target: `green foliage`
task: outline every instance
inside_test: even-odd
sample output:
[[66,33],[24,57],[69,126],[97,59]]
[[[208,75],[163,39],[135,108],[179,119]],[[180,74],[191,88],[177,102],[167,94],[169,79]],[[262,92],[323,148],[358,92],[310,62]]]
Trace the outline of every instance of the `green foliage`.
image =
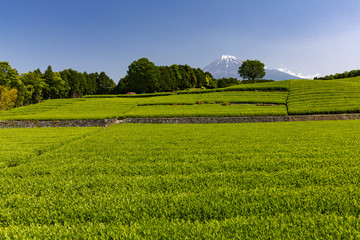
[[48,86],[45,82],[45,80],[42,76],[40,70],[36,70],[36,71],[23,74],[20,77],[21,81],[23,82],[27,89],[30,95],[26,100],[24,103],[27,105],[33,103],[38,103],[42,100],[43,90]]
[[70,86],[70,85],[65,76],[61,76],[61,74],[56,72],[53,72],[51,66],[49,65],[43,76],[45,80],[46,86],[45,90],[44,91],[44,98],[47,99],[51,99],[58,98],[62,97],[68,93]]
[[235,78],[221,78],[223,79],[218,79],[217,81],[217,85],[219,88],[223,88],[235,85],[239,85],[240,83],[240,81]]
[[349,78],[356,77],[360,76],[360,69],[356,70],[351,70],[350,72],[346,71],[343,73],[337,73],[333,75],[327,75],[323,77],[315,77],[314,80],[331,80],[338,79]]
[[227,91],[257,91],[255,90],[262,91],[289,91],[290,87],[290,80],[283,80],[285,81],[266,82],[262,83],[250,84],[246,84],[234,85],[223,90]]
[[158,67],[147,59],[143,58],[132,63],[129,67],[128,74],[120,80],[116,88],[116,93],[137,92],[135,93],[163,92],[167,92],[192,88],[199,88],[203,87],[210,88],[217,88],[216,82],[212,77],[210,73],[205,73],[199,68],[195,69],[187,65],[182,65],[162,66]]
[[282,104],[286,104],[287,92],[265,92],[267,91],[259,92],[251,91],[231,92],[219,92],[204,94],[199,94],[199,99],[207,102],[214,103],[228,102],[233,103],[257,103]]
[[[129,95],[122,94],[118,95],[104,95],[88,96],[80,100],[47,101],[43,103],[0,113],[0,120],[11,119],[80,119],[123,118],[127,116],[140,117],[161,117],[184,116],[243,116],[266,115],[286,115],[286,107],[289,114],[345,113],[355,113],[360,112],[360,82],[359,78],[328,81],[302,80],[292,80],[251,84],[241,84],[226,88],[210,89],[198,89],[186,91]],[[206,106],[209,104],[202,104],[202,106],[196,106],[198,102],[213,104],[219,104],[227,102],[231,105],[226,110],[220,106]],[[233,104],[254,104],[249,106],[233,106]],[[269,106],[278,104],[282,106]]]
[[108,94],[112,93],[116,85],[112,79],[105,74],[105,72],[101,72],[99,76],[96,79],[96,94]]
[[15,87],[14,86],[17,81],[18,75],[19,75],[17,71],[15,69],[11,68],[10,64],[7,62],[0,62],[0,86],[3,86],[9,88]]
[[5,111],[10,109],[14,107],[16,103],[18,95],[18,93],[17,89],[13,88],[14,89],[9,90],[5,87],[4,86],[0,86],[0,111]]
[[259,79],[257,80],[241,80],[241,83],[244,84],[260,83],[270,82],[274,82],[274,80]]
[[211,74],[207,72],[205,74],[206,83],[206,87],[212,89],[217,88],[218,86],[217,81],[214,79],[213,78]]
[[136,61],[135,61],[129,66],[128,73],[128,78],[127,80],[128,88],[133,91],[139,93],[146,93],[153,92],[157,89],[159,82],[160,73],[159,69],[155,65],[155,64],[151,62],[146,58],[142,58]]
[[[235,92],[216,92],[192,94],[158,93],[114,96],[100,95],[94,98],[49,100],[35,105],[14,109],[5,113],[0,113],[0,120],[36,119],[40,120],[61,119],[93,119],[135,117],[165,117],[180,116],[242,116],[265,115],[286,115],[286,107],[285,107],[287,92],[267,92],[245,91],[237,91]],[[209,106],[205,105],[199,106],[195,104],[200,101],[205,103],[218,104],[225,102],[234,103],[249,103],[255,105],[245,105],[229,106],[229,108],[225,108],[219,105],[213,105]],[[282,104],[282,106],[268,106],[260,107],[256,106],[257,103]],[[171,106],[173,105],[189,105],[187,106]]]
[[289,114],[301,114],[332,113],[353,113],[360,112],[360,77],[346,79],[325,81],[317,80],[292,80],[290,83],[290,89],[288,101],[288,110]]
[[95,94],[97,90],[97,79],[99,75],[96,71],[96,73],[92,73],[88,74],[89,73],[85,72],[83,74],[85,78],[86,84],[84,94],[87,95],[91,94]]
[[253,80],[255,82],[256,79],[261,79],[265,76],[266,72],[265,71],[265,67],[264,63],[263,63],[258,60],[245,60],[247,61],[243,61],[241,66],[239,68],[238,72],[240,75],[242,77],[249,80]]
[[134,118],[155,117],[196,117],[200,116],[211,117],[224,117],[247,116],[253,116],[276,115],[287,115],[286,109],[286,105],[278,106],[260,106],[244,104],[225,106],[220,105],[222,104],[202,104],[198,105],[180,104],[182,105],[172,103],[172,105],[167,104],[163,105],[156,105],[138,106],[130,111],[126,112],[124,115],[125,118],[130,117]]
[[52,67],[49,66],[43,75],[39,69],[32,72],[30,72],[19,75],[15,69],[12,69],[8,62],[0,62],[0,85],[9,89],[13,88],[18,90],[15,106],[17,107],[40,102],[43,99],[53,99],[71,97],[80,97],[84,94],[89,94],[100,93],[107,94],[112,93],[116,85],[104,72],[100,73],[81,73],[71,69],[67,69],[60,72],[53,72]]
[[193,104],[199,101],[210,103],[221,103],[226,101],[232,103],[256,103],[263,102],[261,103],[286,104],[287,92],[266,92],[244,91],[239,92],[213,92],[209,93],[189,94],[172,95],[144,98],[138,101],[138,103],[143,105],[148,104],[156,105],[162,104],[166,104],[170,105],[175,103],[176,104]]
[[97,132],[102,128],[34,128],[30,129],[0,129],[1,134],[0,143],[0,153],[1,157],[0,162],[0,171],[2,171],[8,167],[14,167],[14,165],[26,164],[26,160],[40,155],[45,152],[62,146],[91,133]]
[[86,77],[81,73],[75,70],[71,69],[66,69],[60,72],[61,77],[66,83],[69,87],[69,91],[66,95],[73,98],[81,97],[82,93],[85,92],[86,86]]
[[98,128],[12,129],[0,129],[0,155],[8,158],[0,158],[1,193],[0,204],[0,239],[27,239],[226,239],[355,239],[359,237],[359,189],[360,121],[346,121],[274,123],[169,125],[122,124],[103,130]]
[[136,105],[136,102],[132,99],[106,98],[96,99],[62,99],[46,100],[41,103],[23,107],[16,108],[5,112],[0,112],[0,120],[57,120],[80,119],[101,119],[121,117],[124,113],[128,111]]

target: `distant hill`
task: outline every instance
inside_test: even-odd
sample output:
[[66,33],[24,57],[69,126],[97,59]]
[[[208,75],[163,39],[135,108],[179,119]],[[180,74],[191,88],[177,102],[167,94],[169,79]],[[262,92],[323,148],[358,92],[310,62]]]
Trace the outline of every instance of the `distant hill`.
[[[242,60],[239,60],[237,57],[228,55],[222,55],[222,56],[215,60],[205,67],[204,66],[203,71],[208,72],[212,74],[214,78],[218,79],[225,78],[235,78],[242,79],[237,72],[242,63]],[[265,79],[278,81],[281,80],[296,79],[300,79],[299,77],[284,72],[277,69],[266,69],[266,74],[264,78]]]

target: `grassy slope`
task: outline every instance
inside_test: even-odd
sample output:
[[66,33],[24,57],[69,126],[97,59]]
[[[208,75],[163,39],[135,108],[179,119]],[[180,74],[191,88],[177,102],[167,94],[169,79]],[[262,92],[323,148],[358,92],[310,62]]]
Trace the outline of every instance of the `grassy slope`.
[[[187,238],[208,239],[230,238],[251,239],[316,239],[347,239],[360,237],[359,204],[358,199],[359,191],[360,121],[329,122],[312,122],[199,125],[149,125],[129,124],[113,126],[92,135],[55,148],[31,145],[30,149],[45,149],[41,155],[34,155],[17,166],[11,167],[4,165],[0,168],[1,183],[0,194],[0,238],[76,238],[106,239],[110,237],[135,239],[146,238],[181,239]],[[12,133],[22,135],[21,141],[30,142],[36,135],[45,142],[47,130],[62,143],[66,138],[60,131],[56,133],[52,130],[14,129]],[[0,129],[0,136],[9,135],[9,130]],[[20,141],[20,137],[2,141]],[[0,147],[0,156],[5,151]],[[14,154],[21,156],[21,151]],[[14,148],[22,146],[14,144]]]
[[288,110],[289,114],[305,114],[328,113],[345,113],[360,112],[360,76],[355,78],[352,78],[336,80],[301,80],[291,81],[288,102]]

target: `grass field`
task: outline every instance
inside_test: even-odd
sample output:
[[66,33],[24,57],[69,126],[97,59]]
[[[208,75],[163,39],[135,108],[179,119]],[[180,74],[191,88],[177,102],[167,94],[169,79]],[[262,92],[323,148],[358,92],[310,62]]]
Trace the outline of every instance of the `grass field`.
[[222,239],[355,239],[360,237],[359,169],[360,149],[360,120],[347,121],[233,124],[152,125],[132,124],[115,125],[105,130],[101,128],[0,129],[0,156],[20,159],[16,165],[9,165],[5,157],[0,159],[0,239],[61,239],[65,238],[88,239]]

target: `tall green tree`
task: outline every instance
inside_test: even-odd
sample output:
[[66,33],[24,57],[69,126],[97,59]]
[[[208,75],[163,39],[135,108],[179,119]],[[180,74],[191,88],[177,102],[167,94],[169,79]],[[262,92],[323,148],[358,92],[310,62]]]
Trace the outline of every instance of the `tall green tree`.
[[163,91],[167,92],[172,91],[177,89],[177,84],[175,76],[172,72],[172,68],[167,66],[160,66],[159,69],[160,73],[159,82],[158,86],[157,91]]
[[89,95],[94,94],[96,93],[97,85],[97,79],[99,75],[96,71],[96,73],[93,73],[87,74],[87,72],[84,72],[83,74],[85,78],[86,86],[85,85],[85,90],[84,94]]
[[204,72],[199,68],[198,68],[194,70],[197,80],[197,85],[196,87],[200,88],[204,86],[205,88],[206,84],[206,76]]
[[0,62],[0,86],[4,86],[8,88],[9,88],[17,84],[19,74],[18,74],[17,70],[12,68],[8,62]]
[[192,87],[190,81],[190,76],[188,70],[187,72],[188,68],[184,65],[178,65],[179,69],[179,72],[181,76],[181,80],[179,82],[179,89],[185,89],[190,88]]
[[149,93],[153,92],[158,88],[159,82],[160,73],[159,69],[155,64],[151,62],[146,58],[142,58],[135,61],[129,66],[127,74],[128,74],[128,86],[130,90],[139,93]]
[[126,77],[120,79],[115,89],[114,88],[115,93],[122,94],[127,92],[130,91],[128,87],[128,75],[124,76]]
[[101,72],[97,78],[96,83],[96,93],[99,94],[108,94],[112,93],[116,85],[112,79],[108,76],[104,73],[106,72]]
[[174,78],[177,89],[176,90],[181,88],[179,88],[181,81],[182,83],[182,75],[181,75],[179,66],[177,64],[173,64],[171,67],[172,72],[175,78]]
[[261,79],[265,76],[266,72],[265,71],[265,67],[264,63],[263,63],[258,60],[245,60],[247,61],[243,61],[241,66],[239,68],[238,72],[242,78],[250,80],[256,82],[256,79]]
[[33,72],[29,72],[21,75],[20,77],[22,82],[23,82],[27,89],[27,90],[30,94],[27,98],[25,102],[25,104],[37,103],[41,101],[42,97],[42,93],[46,86],[45,80],[42,75],[40,70],[38,69]]
[[43,97],[46,99],[50,99],[63,97],[67,94],[68,90],[68,87],[65,81],[58,72],[53,72],[52,67],[49,65],[47,69],[44,73],[44,77],[46,85],[46,88],[44,89],[44,93]]
[[68,96],[74,98],[80,97],[82,96],[84,91],[85,91],[85,78],[83,74],[75,70],[71,69],[66,69],[60,72],[61,77],[67,84],[69,88]]

